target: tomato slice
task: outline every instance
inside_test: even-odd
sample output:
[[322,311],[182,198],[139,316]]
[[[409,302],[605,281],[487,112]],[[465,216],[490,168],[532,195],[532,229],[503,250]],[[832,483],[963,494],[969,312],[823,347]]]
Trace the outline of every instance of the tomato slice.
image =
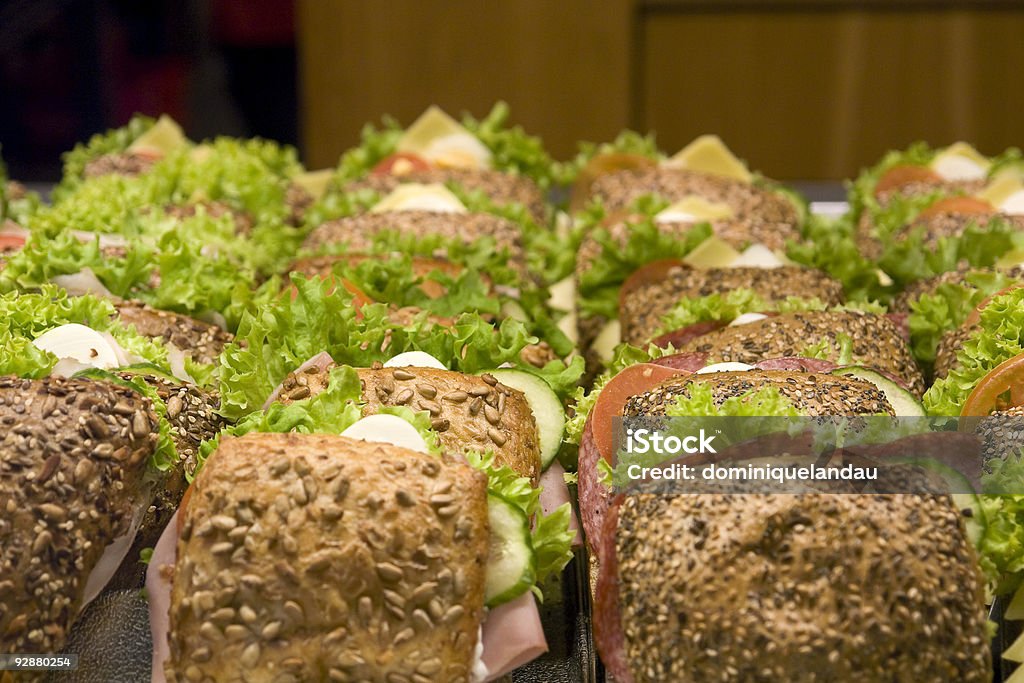
[[371,172],[372,175],[387,175],[400,176],[407,175],[413,172],[430,170],[431,166],[423,157],[412,153],[404,152],[392,154],[375,165]]
[[911,165],[899,165],[891,168],[882,176],[876,184],[874,192],[876,197],[885,192],[902,186],[919,182],[934,182],[943,180],[940,176],[928,167]]
[[0,234],[0,252],[20,250],[25,244],[27,240],[23,237],[15,235],[8,235]]
[[1000,410],[1014,406],[1024,405],[1024,354],[1020,354],[1000,364],[980,380],[968,397],[961,412],[961,416],[988,416],[995,410]]
[[624,369],[611,380],[602,390],[589,418],[593,423],[593,434],[596,446],[601,457],[614,465],[614,436],[613,419],[622,416],[625,405],[629,398],[647,391],[670,378],[691,375],[685,370],[647,363],[640,363]]
[[965,320],[964,326],[972,326],[976,324],[980,321],[980,312],[985,309],[994,298],[1024,287],[1024,283],[1014,283],[982,300],[979,304],[968,316]]
[[965,215],[989,215],[995,213],[995,208],[988,202],[975,197],[965,196],[958,196],[938,200],[919,213],[919,217],[927,217],[945,213],[951,213]]
[[657,166],[656,161],[642,155],[627,153],[606,153],[597,155],[590,159],[580,172],[571,189],[571,209],[575,211],[583,208],[589,199],[591,185],[599,177],[616,171],[649,168]]

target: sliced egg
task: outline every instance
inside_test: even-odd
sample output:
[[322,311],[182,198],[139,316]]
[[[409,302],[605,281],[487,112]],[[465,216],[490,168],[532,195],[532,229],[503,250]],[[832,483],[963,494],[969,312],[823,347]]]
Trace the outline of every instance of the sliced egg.
[[1008,196],[998,207],[1001,213],[1011,215],[1024,215],[1024,189],[1021,189]]
[[444,136],[433,141],[422,151],[421,156],[429,162],[441,168],[480,169],[490,168],[492,156],[490,150],[473,135],[467,132],[460,132]]
[[721,372],[726,372],[749,371],[754,369],[754,366],[748,364],[737,362],[723,362],[709,365],[696,371],[696,374],[711,374]]
[[491,164],[491,151],[463,126],[437,106],[431,106],[403,133],[396,146],[396,151],[416,154],[437,166],[452,168],[489,168]]
[[936,155],[930,165],[931,169],[946,180],[961,181],[980,180],[986,177],[990,165],[989,161],[972,147],[964,142],[957,142]]
[[49,330],[32,341],[33,345],[56,356],[59,360],[70,359],[87,366],[102,369],[110,369],[118,367],[117,353],[100,333],[84,325],[73,323],[59,326]]
[[428,449],[426,442],[415,428],[408,422],[394,415],[379,414],[365,417],[359,420],[342,432],[341,436],[364,441],[386,443],[420,452],[427,453]]
[[767,318],[766,315],[759,313],[743,313],[735,318],[728,326],[738,326],[755,322]]
[[746,165],[733,154],[719,137],[715,135],[701,135],[669,159],[664,162],[663,166],[679,168],[723,176],[750,183],[753,177]]
[[419,351],[411,351],[398,354],[382,364],[386,367],[423,367],[447,370],[446,366],[433,356],[427,353]]
[[762,244],[754,244],[743,251],[730,265],[730,267],[752,267],[769,269],[781,267],[785,265],[785,261],[766,246]]
[[458,198],[446,187],[440,183],[428,184],[407,183],[400,185],[384,198],[370,209],[370,213],[378,213],[404,211],[427,211],[449,213],[466,213],[467,209]]

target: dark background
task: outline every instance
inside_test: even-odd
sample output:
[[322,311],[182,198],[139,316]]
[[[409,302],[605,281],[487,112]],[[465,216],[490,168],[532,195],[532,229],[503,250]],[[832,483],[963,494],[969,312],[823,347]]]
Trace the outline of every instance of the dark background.
[[212,0],[0,0],[0,144],[12,177],[28,181],[49,181],[60,177],[60,153],[94,133],[125,123],[136,111],[156,116],[165,112],[180,122],[193,140],[218,134],[263,136],[294,144],[298,143],[294,3],[289,0],[228,1]]

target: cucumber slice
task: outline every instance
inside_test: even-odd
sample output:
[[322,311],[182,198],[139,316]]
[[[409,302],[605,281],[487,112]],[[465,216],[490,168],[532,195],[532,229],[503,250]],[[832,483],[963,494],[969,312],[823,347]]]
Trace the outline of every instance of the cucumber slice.
[[[987,523],[978,496],[970,493],[952,494],[954,504],[962,513],[968,538],[976,548],[985,534]],[[1024,618],[1023,613],[1020,618]]]
[[525,371],[512,369],[500,369],[489,372],[504,384],[523,393],[531,409],[537,424],[542,465],[545,470],[555,458],[561,446],[565,428],[565,411],[556,394],[544,380]]
[[894,409],[896,416],[917,417],[925,417],[926,413],[921,402],[909,392],[901,387],[896,383],[875,371],[861,366],[850,366],[835,370],[833,374],[851,376],[871,383],[884,393],[887,399]]
[[490,529],[490,546],[485,585],[485,602],[488,607],[493,607],[512,600],[528,590],[536,582],[536,557],[532,547],[529,519],[521,509],[497,494],[488,493],[488,509]]

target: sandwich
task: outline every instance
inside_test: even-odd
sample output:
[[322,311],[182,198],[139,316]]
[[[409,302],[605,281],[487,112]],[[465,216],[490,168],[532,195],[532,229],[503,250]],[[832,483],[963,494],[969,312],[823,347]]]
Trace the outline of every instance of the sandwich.
[[616,681],[704,681],[726,673],[735,680],[854,680],[875,683],[897,679],[932,682],[992,680],[992,665],[983,599],[984,583],[960,513],[947,496],[826,494],[657,495],[648,493],[628,496],[607,518],[603,541],[606,545],[594,614],[598,652]]
[[[445,451],[455,453],[493,451],[496,464],[508,466],[520,476],[527,477],[535,484],[539,481],[542,461],[537,420],[524,393],[503,384],[493,374],[471,375],[429,367],[383,367],[378,363],[376,367],[358,369],[363,416],[377,414],[385,407],[406,406],[413,410],[428,412],[430,424]],[[288,375],[282,383],[280,392],[270,400],[287,405],[297,397],[314,396],[328,387],[331,370],[337,366],[329,359],[323,359]]]
[[75,619],[106,585],[128,552],[151,497],[150,463],[160,448],[160,423],[152,401],[133,388],[107,381],[56,377],[25,379],[7,375],[0,377],[0,421],[4,425],[0,451],[0,482],[6,507],[0,527],[0,563],[4,568],[0,589],[0,653],[59,653]]
[[478,120],[466,114],[460,123],[435,106],[428,108],[409,128],[403,129],[393,119],[385,118],[380,129],[370,125],[364,128],[360,145],[342,156],[327,193],[327,202],[334,195],[369,191],[376,194],[388,194],[407,183],[447,185],[483,195],[500,206],[519,205],[525,208],[538,223],[544,223],[549,215],[544,193],[552,184],[553,163],[539,139],[528,135],[519,127],[508,127],[509,108],[504,102],[498,102],[484,119]]
[[154,555],[155,579],[149,583],[155,651],[153,680],[219,680],[232,675],[299,680],[467,680],[480,669],[478,664],[489,542],[486,475],[462,461],[384,444],[370,444],[336,435],[253,434],[223,440],[197,477],[187,502]]
[[677,333],[670,339],[678,346],[681,339],[680,332],[690,335],[719,326],[730,325],[739,315],[770,312],[782,306],[797,305],[797,299],[805,298],[825,306],[836,306],[843,303],[842,285],[820,271],[794,266],[781,266],[774,268],[741,267],[700,269],[691,267],[681,260],[663,260],[645,266],[629,277],[620,289],[619,302],[619,318],[623,342],[639,347],[663,335]]
[[[498,462],[492,449],[448,451],[442,430],[435,429],[430,409],[414,402],[363,409],[367,372],[337,365],[323,375],[303,372],[264,409],[250,414],[203,446],[199,474],[181,509],[154,549],[147,579],[154,635],[154,680],[215,676],[227,662],[254,670],[254,675],[287,674],[298,680],[320,677],[421,675],[426,680],[493,680],[547,649],[533,595],[549,576],[560,571],[571,556],[570,506],[550,509],[527,477]],[[199,610],[207,609],[228,649],[216,648],[206,641],[215,635]],[[193,603],[208,590],[215,594],[214,604]],[[238,586],[229,599],[223,581]],[[219,549],[234,543],[230,558]],[[206,590],[195,581],[213,581]],[[236,519],[227,530],[226,516]]]
[[751,364],[770,358],[808,356],[838,364],[854,364],[869,367],[889,378],[918,398],[925,392],[924,380],[911,355],[905,335],[898,323],[886,316],[855,310],[805,311],[785,313],[715,330],[682,344],[678,351],[707,354],[706,362],[733,362]]

